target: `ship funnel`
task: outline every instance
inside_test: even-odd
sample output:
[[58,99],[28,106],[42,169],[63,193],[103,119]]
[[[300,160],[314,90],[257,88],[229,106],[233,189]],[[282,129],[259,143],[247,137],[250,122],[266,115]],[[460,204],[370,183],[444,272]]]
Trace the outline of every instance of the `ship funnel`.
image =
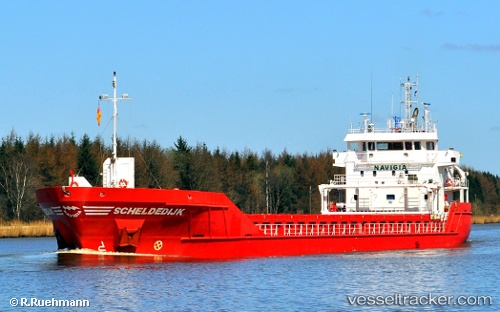
[[413,129],[416,130],[418,126],[418,121],[417,117],[419,112],[418,108],[415,108],[412,115],[411,122]]
[[412,118],[416,119],[417,117],[419,112],[418,108],[415,108],[413,112]]

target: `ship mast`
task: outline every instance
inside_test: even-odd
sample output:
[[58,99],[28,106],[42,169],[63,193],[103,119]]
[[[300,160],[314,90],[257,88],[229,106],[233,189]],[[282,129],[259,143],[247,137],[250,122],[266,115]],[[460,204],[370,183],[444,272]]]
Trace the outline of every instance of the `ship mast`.
[[405,104],[405,124],[408,128],[412,123],[412,114],[411,112],[412,104],[418,104],[418,100],[412,100],[412,90],[414,86],[415,88],[414,94],[416,98],[417,97],[418,79],[418,74],[417,77],[417,81],[412,83],[409,76],[407,78],[407,82],[403,83],[401,81],[401,87],[404,87],[405,91],[405,101],[402,101],[401,104]]
[[113,97],[110,99],[107,93],[99,96],[99,100],[112,101],[113,103],[113,148],[111,162],[111,186],[117,186],[117,173],[116,169],[117,151],[117,127],[118,105],[118,101],[125,100],[131,100],[126,93],[122,94],[121,97],[117,98],[117,91],[116,74],[116,70],[113,74],[113,79],[112,83],[113,89]]

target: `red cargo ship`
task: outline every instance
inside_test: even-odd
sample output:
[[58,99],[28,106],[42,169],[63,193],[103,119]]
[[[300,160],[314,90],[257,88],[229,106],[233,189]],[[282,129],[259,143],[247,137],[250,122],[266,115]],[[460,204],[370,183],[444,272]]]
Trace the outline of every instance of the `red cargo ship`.
[[[402,103],[405,107],[405,117],[390,117],[386,128],[378,129],[369,121],[369,114],[364,114],[364,122],[360,128],[350,128],[346,137],[347,149],[343,152],[333,151],[334,166],[345,168],[345,173],[333,176],[329,182],[319,186],[322,205],[320,214],[244,214],[225,194],[203,191],[134,188],[134,158],[121,158],[116,156],[116,129],[117,101],[128,99],[128,95],[116,98],[116,72],[113,81],[113,98],[103,95],[99,99],[112,101],[114,105],[114,130],[113,155],[103,163],[103,187],[92,187],[84,177],[70,176],[69,185],[38,189],[36,195],[39,206],[53,223],[59,248],[78,248],[109,252],[120,252],[161,255],[166,259],[182,260],[233,259],[256,257],[283,256],[405,249],[458,247],[466,241],[470,233],[472,208],[468,198],[467,174],[458,166],[461,154],[453,149],[438,150],[437,128],[430,118],[429,105],[412,99],[412,93],[417,87],[417,82],[408,81],[401,83],[406,96]],[[424,111],[422,124],[417,123],[418,107],[411,112],[412,105],[424,105]]]

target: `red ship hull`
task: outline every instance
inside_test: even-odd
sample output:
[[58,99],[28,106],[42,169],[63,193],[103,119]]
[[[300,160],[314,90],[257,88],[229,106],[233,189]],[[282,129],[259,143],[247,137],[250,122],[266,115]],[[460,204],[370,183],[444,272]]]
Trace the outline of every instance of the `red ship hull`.
[[455,202],[450,205],[446,220],[434,219],[432,215],[419,213],[338,213],[326,215],[298,214],[244,214],[222,193],[179,190],[105,188],[101,187],[52,187],[36,190],[37,202],[53,223],[59,248],[83,248],[101,251],[161,255],[174,260],[207,260],[278,256],[289,256],[351,252],[425,248],[444,248],[461,246],[467,239],[471,228],[472,204]]

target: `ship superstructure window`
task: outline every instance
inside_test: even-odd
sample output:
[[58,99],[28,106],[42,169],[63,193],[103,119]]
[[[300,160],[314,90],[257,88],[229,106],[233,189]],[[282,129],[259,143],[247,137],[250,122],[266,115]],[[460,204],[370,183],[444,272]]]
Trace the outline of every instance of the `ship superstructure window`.
[[363,151],[367,151],[366,150],[372,151],[375,150],[375,143],[373,142],[364,142],[363,141],[362,146]]
[[382,150],[388,150],[389,148],[389,143],[387,142],[377,142],[377,150],[381,151]]
[[[348,148],[349,150],[357,152],[359,149],[359,143],[357,142],[350,142],[349,144],[349,148]],[[363,145],[363,150],[365,150],[364,146],[364,142]]]
[[404,149],[404,145],[403,142],[377,142],[376,147],[377,145],[377,150],[381,151],[386,150],[402,150]]
[[394,142],[356,142],[356,145],[349,143],[349,149],[357,151],[358,145],[364,151],[372,151],[376,150],[380,151],[399,150],[422,150],[423,145],[426,150],[435,150],[437,146],[436,147],[436,142],[432,141],[427,141],[422,143],[421,141],[414,141],[416,142],[409,141],[401,142],[398,141]]
[[403,142],[390,142],[389,145],[389,150],[403,150]]
[[386,197],[387,200],[395,200],[395,195],[393,194],[387,194]]
[[408,174],[408,181],[411,183],[417,183],[418,181],[418,176],[415,174]]

